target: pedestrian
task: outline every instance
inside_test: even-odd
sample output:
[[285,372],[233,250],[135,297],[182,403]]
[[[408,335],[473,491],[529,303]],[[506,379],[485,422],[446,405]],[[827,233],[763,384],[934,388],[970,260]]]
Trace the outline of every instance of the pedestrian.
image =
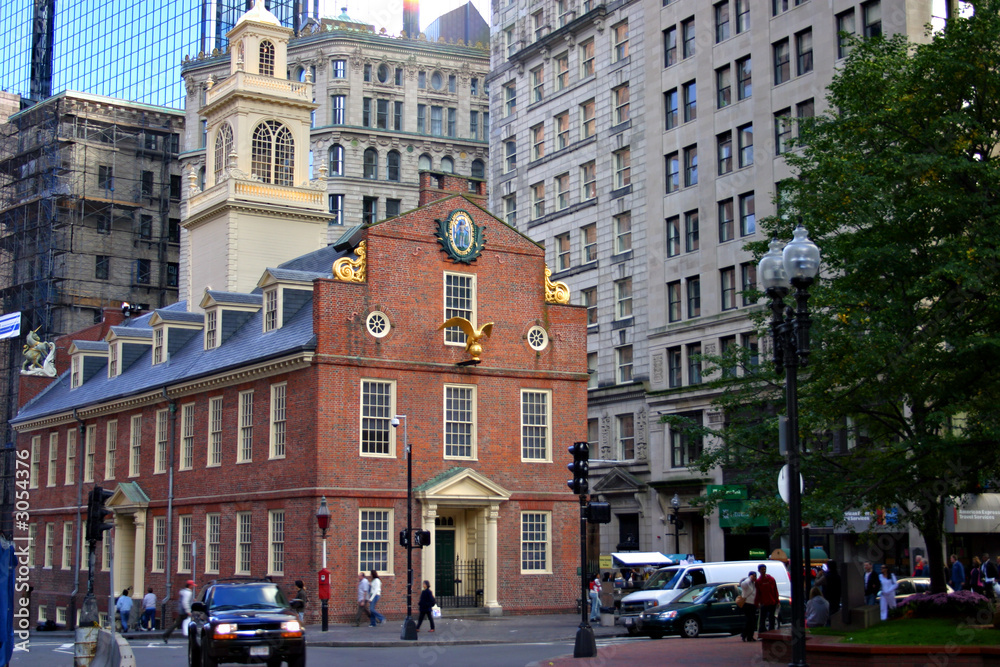
[[880,619],[885,622],[888,618],[888,609],[896,609],[896,591],[898,583],[895,574],[890,574],[889,565],[882,565],[879,581],[881,591],[880,606]]
[[955,554],[951,554],[950,557],[951,568],[950,575],[950,584],[955,592],[960,591],[965,588],[966,579],[964,567]]
[[757,575],[755,571],[750,571],[745,579],[740,582],[740,595],[744,601],[741,611],[744,615],[744,625],[741,637],[743,642],[751,642],[756,641],[754,637],[756,622],[756,581]]
[[867,561],[863,563],[864,571],[864,593],[866,605],[878,605],[878,593],[880,586],[878,576],[873,570],[872,563]]
[[971,563],[971,567],[968,578],[969,586],[970,590],[981,595],[985,595],[982,568],[982,564],[978,556],[974,556]]
[[777,585],[773,577],[767,574],[767,567],[763,563],[758,566],[758,575],[756,583],[756,600],[760,615],[758,621],[758,633],[774,630],[775,626],[774,614],[779,601]]
[[824,567],[824,572],[823,585],[821,589],[822,594],[829,606],[829,616],[831,616],[840,610],[841,604],[842,586],[842,582],[836,561],[830,560]]
[[418,633],[425,617],[428,619],[430,626],[429,632],[435,632],[435,627],[433,615],[433,609],[436,604],[436,600],[431,590],[429,581],[425,580],[423,583],[423,588],[418,603],[419,614],[417,628]]
[[922,556],[918,555],[915,558],[915,565],[913,575],[915,577],[925,577],[925,562]]
[[831,612],[831,608],[830,604],[823,595],[822,590],[815,585],[811,590],[809,599],[807,603],[805,612],[806,614],[805,622],[807,627],[811,628],[816,627],[823,627],[829,624]]
[[156,612],[157,598],[151,586],[143,598],[143,610],[140,622],[141,629],[145,631],[153,631],[155,628],[155,618]]
[[305,604],[307,601],[307,596],[303,581],[301,580],[296,580],[295,583],[296,589],[296,593],[291,603],[292,607],[297,610],[300,622],[300,623],[304,623],[304,612]]
[[116,601],[116,608],[119,613],[121,620],[121,625],[123,633],[128,631],[129,623],[129,617],[133,604],[132,600],[129,594],[129,589],[126,587]]
[[371,615],[368,608],[368,601],[371,587],[366,574],[362,571],[359,575],[359,581],[357,587],[357,605],[354,624],[356,627],[359,626],[363,615],[367,615],[371,620]]
[[178,592],[177,617],[172,626],[163,633],[163,640],[165,644],[169,643],[169,639],[174,630],[182,627],[183,622],[189,618],[191,613],[191,604],[193,596],[193,588],[196,583],[192,580],[188,580],[183,588]]
[[995,584],[999,573],[997,566],[990,558],[988,553],[982,555],[982,565],[985,588],[985,595],[991,599],[995,599]]
[[591,622],[600,622],[600,599],[601,585],[599,576],[595,574],[590,584],[590,589],[589,594],[591,603],[590,618]]
[[382,624],[386,618],[377,611],[377,604],[380,598],[382,585],[381,581],[376,570],[372,570],[371,575],[369,599],[369,612],[371,620],[370,627],[375,627]]

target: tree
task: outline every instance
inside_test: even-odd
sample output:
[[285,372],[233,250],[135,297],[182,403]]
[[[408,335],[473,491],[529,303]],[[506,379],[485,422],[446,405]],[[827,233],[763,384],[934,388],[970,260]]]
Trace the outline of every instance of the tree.
[[[790,239],[793,221],[801,220],[823,253],[822,276],[812,288],[812,354],[808,368],[800,369],[800,430],[806,450],[801,466],[808,485],[803,505],[806,521],[842,520],[844,509],[899,508],[900,521],[913,524],[924,537],[930,558],[933,590],[944,591],[944,513],[947,506],[1000,480],[1000,185],[1000,0],[974,0],[974,16],[949,20],[946,30],[917,45],[900,37],[859,41],[828,89],[829,112],[811,122],[801,122],[798,149],[786,157],[798,177],[781,185],[779,215],[760,222],[770,237]],[[777,450],[777,413],[783,411],[783,385],[770,363],[753,366],[745,349],[713,361],[722,369],[741,362],[744,373],[716,380],[727,422],[720,431],[700,430],[717,438],[698,463],[703,470],[722,465],[739,472],[764,497],[773,496],[774,473],[781,462]],[[784,509],[768,499],[757,506],[777,518]],[[759,258],[767,244],[751,244]],[[763,336],[765,312],[757,319]],[[850,449],[832,445],[852,441]]]

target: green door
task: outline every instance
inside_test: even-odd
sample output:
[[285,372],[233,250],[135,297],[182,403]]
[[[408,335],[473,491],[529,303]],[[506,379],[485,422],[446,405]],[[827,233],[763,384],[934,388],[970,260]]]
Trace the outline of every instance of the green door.
[[454,587],[455,569],[455,531],[437,529],[434,538],[436,542],[435,552],[436,586],[435,596],[440,597],[449,597],[455,595]]

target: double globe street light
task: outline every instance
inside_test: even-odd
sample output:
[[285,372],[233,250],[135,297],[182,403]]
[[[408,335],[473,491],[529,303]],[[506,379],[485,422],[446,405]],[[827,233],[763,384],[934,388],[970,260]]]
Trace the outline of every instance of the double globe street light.
[[[798,366],[806,366],[809,354],[809,331],[811,324],[807,304],[809,297],[808,288],[814,281],[820,266],[820,250],[808,237],[806,229],[800,223],[793,233],[793,240],[782,248],[779,241],[773,240],[758,265],[758,278],[768,298],[772,316],[770,323],[773,339],[773,360],[778,374],[784,366],[786,386],[786,441],[788,445],[788,487],[790,559],[792,592],[791,658],[790,667],[805,667],[805,626],[804,553],[802,530],[801,489],[799,459],[797,374]],[[784,299],[789,293],[789,283],[794,289],[795,308],[785,304]]]

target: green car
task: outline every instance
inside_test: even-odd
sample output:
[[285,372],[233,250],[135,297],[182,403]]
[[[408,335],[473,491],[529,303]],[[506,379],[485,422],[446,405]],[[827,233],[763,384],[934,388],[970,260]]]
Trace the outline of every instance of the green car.
[[[738,583],[698,584],[689,589],[671,603],[650,608],[640,614],[637,624],[638,633],[657,639],[669,634],[678,634],[682,637],[693,638],[705,633],[721,633],[736,634],[742,632],[745,622],[744,611],[735,602],[741,592]],[[778,623],[791,621],[790,601],[786,598],[781,598]]]

